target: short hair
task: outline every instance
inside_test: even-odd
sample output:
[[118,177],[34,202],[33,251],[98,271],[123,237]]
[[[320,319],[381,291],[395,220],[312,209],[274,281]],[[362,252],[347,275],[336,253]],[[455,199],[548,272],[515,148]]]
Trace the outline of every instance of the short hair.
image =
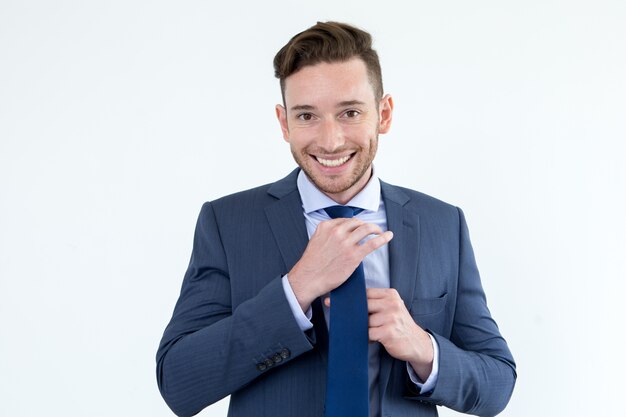
[[348,24],[337,22],[317,22],[317,24],[291,38],[289,42],[281,48],[274,58],[273,64],[276,78],[280,79],[280,84],[283,103],[285,102],[285,79],[305,66],[310,66],[323,62],[327,63],[344,62],[356,57],[362,59],[366,66],[369,80],[373,88],[376,100],[380,100],[383,95],[382,74],[378,54],[372,47],[372,38],[369,33]]

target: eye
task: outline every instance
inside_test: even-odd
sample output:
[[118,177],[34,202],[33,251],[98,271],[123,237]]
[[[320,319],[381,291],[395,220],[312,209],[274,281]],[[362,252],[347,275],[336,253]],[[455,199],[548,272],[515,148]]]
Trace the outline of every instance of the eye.
[[349,110],[344,113],[347,118],[352,118],[357,117],[360,113],[359,111],[355,110]]
[[296,117],[298,120],[305,121],[309,121],[313,119],[313,115],[310,113],[301,113],[296,116]]

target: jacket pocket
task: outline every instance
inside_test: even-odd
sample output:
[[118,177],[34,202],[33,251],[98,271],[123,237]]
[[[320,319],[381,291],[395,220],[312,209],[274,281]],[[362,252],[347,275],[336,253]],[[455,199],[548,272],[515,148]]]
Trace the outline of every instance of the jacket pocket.
[[435,298],[418,298],[414,299],[411,305],[410,310],[411,315],[415,318],[422,316],[435,314],[440,313],[444,309],[446,302],[448,294],[445,292],[442,296]]
[[442,296],[435,298],[418,298],[414,299],[411,305],[410,313],[413,319],[422,329],[431,331],[440,334],[446,334],[446,324],[449,320],[446,313],[446,306],[448,297],[448,293],[444,293]]

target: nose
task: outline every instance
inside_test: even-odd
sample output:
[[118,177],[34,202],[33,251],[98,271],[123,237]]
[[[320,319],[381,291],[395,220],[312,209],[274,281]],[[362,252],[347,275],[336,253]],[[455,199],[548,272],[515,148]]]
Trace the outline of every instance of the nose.
[[323,121],[319,135],[318,146],[328,153],[333,153],[342,147],[345,143],[344,133],[338,121],[330,118]]

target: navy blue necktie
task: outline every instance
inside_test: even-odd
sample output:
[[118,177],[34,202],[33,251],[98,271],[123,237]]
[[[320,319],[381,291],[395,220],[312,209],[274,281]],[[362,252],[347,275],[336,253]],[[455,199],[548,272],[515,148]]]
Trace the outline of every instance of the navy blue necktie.
[[[367,417],[369,413],[368,360],[368,314],[363,265],[361,262],[350,277],[341,286],[331,291],[331,298],[329,332],[329,347],[327,381],[325,409],[325,417]],[[333,206],[324,209],[331,218],[351,218],[362,210],[348,206]]]

